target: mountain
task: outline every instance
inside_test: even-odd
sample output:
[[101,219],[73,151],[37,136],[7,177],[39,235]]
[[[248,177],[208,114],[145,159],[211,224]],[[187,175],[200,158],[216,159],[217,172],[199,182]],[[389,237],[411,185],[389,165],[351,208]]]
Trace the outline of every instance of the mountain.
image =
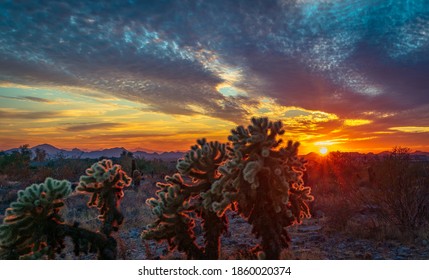
[[310,160],[317,161],[321,158],[321,155],[314,152],[311,152],[306,155],[303,155],[303,156],[306,160]]
[[81,158],[82,156],[85,152],[79,149],[75,148],[71,150],[72,151],[67,152],[70,157],[73,158]]
[[429,157],[429,152],[417,151],[416,151],[412,154],[421,156],[425,156]]
[[[34,158],[36,149],[45,150],[48,158],[64,157],[65,158],[82,158],[97,159],[101,157],[114,158],[119,158],[123,152],[130,152],[137,158],[144,158],[148,160],[159,159],[170,161],[183,157],[184,153],[182,152],[151,152],[142,149],[132,152],[122,147],[118,147],[93,151],[85,151],[75,148],[71,150],[60,149],[50,144],[42,144],[30,148]],[[349,154],[356,158],[362,158],[360,157],[371,158],[384,157],[390,155],[390,151],[384,151],[376,154],[371,152],[369,153],[364,153],[350,152]],[[429,152],[419,151],[411,152],[411,159],[417,161],[429,161]],[[312,152],[306,155],[302,155],[305,159],[318,161],[322,156],[317,153]],[[13,148],[4,152],[10,153],[21,150],[19,148]]]
[[392,153],[389,151],[384,151],[379,153],[376,155],[382,157],[388,156]]
[[[75,148],[71,150],[60,149],[52,145],[48,144],[42,144],[30,148],[34,158],[36,149],[45,150],[48,158],[64,157],[65,158],[82,158],[97,159],[101,157],[114,158],[119,158],[124,151],[129,152],[128,150],[122,147],[118,147],[100,150],[86,152],[79,149]],[[148,160],[158,159],[167,160],[176,160],[184,155],[180,152],[166,152],[160,153],[154,152],[152,153],[144,151],[136,151],[132,152],[135,157],[140,158],[144,158]],[[8,150],[4,152],[9,153],[15,152],[21,150],[18,148]]]
[[125,148],[121,147],[114,147],[116,148],[112,148],[100,150],[96,151],[86,152],[83,154],[82,158],[91,158],[91,159],[103,157],[114,158],[119,158],[121,154],[125,151],[126,152],[128,152]]
[[38,145],[31,148],[31,149],[34,153],[37,149],[41,150],[45,150],[45,152],[49,155],[54,155],[62,152],[66,150],[63,150],[59,149],[49,144],[40,144],[42,145]]

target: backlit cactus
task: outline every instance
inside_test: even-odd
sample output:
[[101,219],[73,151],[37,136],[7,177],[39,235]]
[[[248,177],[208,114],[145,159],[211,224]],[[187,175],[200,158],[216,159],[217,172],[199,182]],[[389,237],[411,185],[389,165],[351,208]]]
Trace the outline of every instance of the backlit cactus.
[[71,192],[71,184],[67,180],[59,181],[51,178],[47,178],[44,183],[31,185],[24,190],[19,191],[17,201],[11,203],[10,207],[6,211],[3,223],[0,227],[0,247],[4,248],[4,252],[8,258],[16,258],[20,257],[37,258],[44,254],[49,255],[53,255],[57,246],[63,246],[62,240],[57,240],[50,230],[53,224],[62,223],[63,221],[59,213],[60,209],[64,206],[64,198],[68,196]]
[[80,177],[80,181],[77,190],[84,193],[91,194],[91,198],[87,205],[90,207],[96,207],[99,209],[100,213],[99,219],[103,221],[103,227],[102,232],[107,235],[110,235],[111,231],[117,231],[119,226],[123,221],[123,216],[118,208],[120,200],[124,196],[123,189],[131,184],[131,180],[118,164],[113,165],[111,160],[105,159],[94,164],[86,170],[86,175]]
[[[219,166],[226,160],[226,146],[217,142],[207,142],[203,139],[197,141],[197,145],[192,146],[190,151],[177,163],[177,168],[180,173],[166,177],[166,183],[158,183],[157,185],[160,189],[157,193],[158,198],[149,199],[147,202],[152,208],[154,214],[159,218],[152,224],[142,233],[143,239],[168,240],[171,249],[177,248],[178,250],[186,252],[188,258],[201,259],[217,259],[219,256],[219,239],[221,235],[226,229],[227,217],[219,217],[210,208],[211,202],[219,199],[222,197],[210,191],[212,184],[221,177],[218,171]],[[201,216],[204,233],[205,243],[202,249],[195,242],[194,230],[195,222],[194,216]],[[186,183],[181,176],[187,176],[191,181]],[[189,215],[190,212],[194,212],[194,215]]]
[[[267,118],[253,119],[251,125],[246,128],[240,126],[233,130],[228,145],[201,140],[177,163],[177,168],[180,173],[166,178],[167,184],[159,183],[158,198],[147,200],[158,218],[141,236],[146,239],[167,240],[173,245],[186,252],[190,258],[206,257],[219,258],[219,238],[227,229],[226,209],[233,209],[243,216],[253,227],[252,231],[257,238],[261,237],[262,242],[255,251],[260,251],[258,255],[270,259],[279,259],[281,250],[288,247],[289,238],[286,227],[296,223],[300,223],[302,218],[310,216],[307,203],[313,199],[310,193],[310,188],[304,186],[302,175],[305,170],[305,162],[297,157],[299,143],[288,142],[285,147],[281,147],[282,141],[279,137],[285,133],[281,122],[270,122]],[[194,212],[203,218],[205,248],[199,248],[194,241],[193,227],[195,223],[189,212]],[[189,178],[192,183],[185,183],[184,178]],[[198,253],[188,252],[189,247]],[[186,240],[182,247],[179,240]]]
[[131,180],[121,169],[120,165],[113,165],[110,160],[104,160],[95,164],[86,171],[87,175],[81,177],[78,189],[81,193],[92,194],[88,206],[96,206],[100,212],[99,218],[104,222],[100,231],[93,231],[79,227],[78,221],[71,225],[65,224],[61,216],[60,210],[64,205],[64,201],[72,191],[71,183],[65,180],[59,181],[48,177],[43,184],[34,184],[18,192],[18,198],[16,202],[12,202],[6,211],[3,223],[0,227],[0,259],[14,259],[23,258],[38,259],[46,257],[52,259],[65,248],[64,239],[69,236],[74,246],[74,253],[77,255],[90,252],[98,254],[98,259],[115,259],[117,254],[117,241],[110,235],[113,230],[117,230],[124,218],[119,210],[119,203],[124,194],[123,188],[130,185]]
[[188,215],[190,193],[186,191],[186,187],[180,175],[176,173],[173,177],[165,177],[166,183],[158,183],[157,185],[160,189],[157,193],[158,199],[153,198],[146,201],[152,208],[152,212],[157,216],[157,220],[152,224],[148,225],[146,230],[142,234],[142,238],[147,239],[151,239],[159,241],[164,240],[168,241],[171,250],[177,249],[186,253],[188,258],[199,259],[203,258],[203,251],[195,243],[195,238],[193,231],[195,224],[194,220]]
[[253,119],[251,124],[246,128],[240,126],[233,130],[229,139],[232,144],[230,160],[220,169],[223,175],[214,192],[223,193],[224,199],[218,203],[213,204],[213,209],[220,214],[232,203],[237,204],[237,211],[252,224],[255,236],[262,239],[260,246],[267,259],[275,259],[279,257],[281,250],[288,247],[289,238],[286,227],[296,223],[300,223],[302,218],[310,216],[309,209],[307,203],[314,198],[310,195],[310,187],[305,187],[302,178],[305,167],[305,161],[298,158],[298,142],[287,141],[287,147],[280,147],[282,140],[277,138],[285,133],[280,122],[270,122],[267,118]]

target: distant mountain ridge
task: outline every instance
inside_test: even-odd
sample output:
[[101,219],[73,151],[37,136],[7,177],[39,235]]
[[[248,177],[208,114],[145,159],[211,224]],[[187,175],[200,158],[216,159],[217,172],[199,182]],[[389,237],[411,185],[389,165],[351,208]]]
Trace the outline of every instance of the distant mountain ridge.
[[[138,151],[132,152],[122,147],[109,148],[107,149],[92,151],[83,151],[79,149],[75,148],[70,150],[61,149],[49,144],[42,144],[30,148],[34,157],[37,149],[44,150],[46,153],[48,158],[62,157],[65,158],[80,158],[97,159],[101,157],[114,158],[119,158],[123,152],[130,152],[137,158],[144,158],[149,160],[156,159],[170,160],[177,159],[183,156],[183,153],[179,152],[165,152],[159,153],[155,152],[151,153],[144,151]],[[19,151],[19,148],[15,148],[4,151],[7,153],[11,153],[15,151]]]
[[[184,153],[182,152],[165,152],[157,153],[159,152],[136,151],[130,151],[122,147],[117,147],[92,151],[83,151],[77,148],[70,150],[61,149],[49,144],[42,144],[30,148],[34,157],[36,149],[45,150],[48,158],[62,157],[67,158],[97,159],[102,157],[113,158],[119,158],[123,152],[123,151],[130,152],[137,158],[144,158],[148,160],[156,159],[173,160],[183,157]],[[378,153],[370,153],[348,152],[358,158],[361,157],[367,157],[386,156],[390,154],[389,150]],[[412,158],[415,160],[429,161],[429,152],[416,151],[411,153]],[[302,156],[307,159],[318,159],[324,157],[319,154],[311,151],[310,153]],[[8,153],[21,150],[18,147],[4,151]]]

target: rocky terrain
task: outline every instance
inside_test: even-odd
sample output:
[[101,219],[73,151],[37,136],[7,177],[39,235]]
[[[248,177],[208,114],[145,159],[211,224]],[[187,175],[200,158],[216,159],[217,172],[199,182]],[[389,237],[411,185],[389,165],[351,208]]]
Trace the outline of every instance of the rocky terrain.
[[[401,242],[393,240],[383,241],[377,241],[366,239],[356,239],[340,233],[328,234],[323,230],[325,219],[318,219],[312,218],[299,225],[290,228],[289,232],[292,240],[290,249],[283,252],[283,258],[288,259],[310,259],[333,260],[357,260],[361,259],[374,260],[425,260],[429,259],[429,245],[427,240],[420,240],[413,244],[401,244]],[[182,259],[187,257],[177,252],[169,253],[166,244],[158,244],[155,242],[147,242],[145,246],[139,239],[140,230],[136,228],[120,234],[120,238],[126,245],[124,249],[123,256],[127,259],[158,259],[162,258],[171,259]],[[251,230],[248,224],[244,220],[239,217],[235,217],[230,220],[230,234],[222,238],[222,259],[237,259],[249,257],[245,251],[256,245],[255,239],[251,234]]]

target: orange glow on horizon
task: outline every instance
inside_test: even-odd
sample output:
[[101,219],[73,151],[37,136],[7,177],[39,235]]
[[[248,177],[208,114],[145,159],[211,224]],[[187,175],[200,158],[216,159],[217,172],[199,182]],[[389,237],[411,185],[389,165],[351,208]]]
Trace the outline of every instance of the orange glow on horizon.
[[[187,108],[194,113],[188,115],[172,114],[155,111],[138,101],[102,95],[83,96],[81,91],[70,89],[22,87],[18,85],[6,85],[0,83],[0,89],[11,95],[0,96],[1,101],[0,112],[0,151],[16,148],[27,143],[32,147],[42,144],[50,144],[60,149],[70,150],[76,148],[87,151],[92,151],[117,147],[122,147],[131,151],[143,150],[160,152],[167,151],[188,151],[197,139],[204,138],[210,141],[228,142],[229,131],[239,125],[247,126],[251,116],[260,117],[268,117],[271,121],[280,120],[284,123],[285,134],[281,137],[284,141],[291,140],[300,142],[299,154],[304,155],[313,152],[324,156],[331,151],[369,153],[387,151],[398,145],[409,147],[414,150],[428,151],[427,136],[429,132],[429,126],[422,124],[410,124],[406,126],[395,124],[377,124],[376,119],[390,117],[373,113],[363,117],[345,118],[338,113],[277,104],[276,100],[262,96],[252,105],[241,104],[249,116],[236,121],[208,115],[207,109],[190,103]],[[223,94],[242,95],[240,89],[224,84]],[[45,101],[41,102],[32,101],[28,96]],[[92,109],[90,115],[84,108]]]

